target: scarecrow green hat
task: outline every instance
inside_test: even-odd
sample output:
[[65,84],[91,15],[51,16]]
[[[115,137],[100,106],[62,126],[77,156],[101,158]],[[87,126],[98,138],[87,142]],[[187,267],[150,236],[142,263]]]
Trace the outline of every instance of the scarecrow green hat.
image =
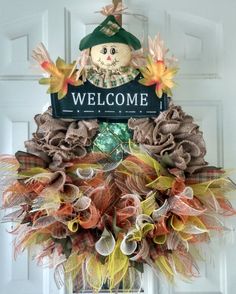
[[135,50],[137,50],[141,48],[141,44],[139,40],[133,35],[122,28],[113,15],[109,15],[92,33],[86,36],[81,40],[79,49],[82,51],[82,50],[90,48],[96,45],[107,43],[122,43],[126,44],[130,46]]

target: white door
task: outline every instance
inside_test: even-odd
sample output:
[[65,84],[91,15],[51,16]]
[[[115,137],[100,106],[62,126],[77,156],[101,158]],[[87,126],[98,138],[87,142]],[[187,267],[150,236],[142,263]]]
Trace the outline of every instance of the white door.
[[[148,22],[130,16],[122,18],[126,27],[146,42],[148,33],[153,36],[159,31],[173,53],[178,57],[181,70],[178,77],[178,86],[175,91],[174,102],[183,106],[184,110],[194,116],[204,132],[208,150],[207,160],[214,165],[229,167],[236,167],[236,128],[236,100],[234,74],[236,67],[236,2],[232,0],[200,0],[196,1],[182,0],[128,0],[123,2],[128,6],[130,11],[147,16]],[[93,13],[112,1],[80,0],[39,0],[0,0],[0,153],[12,153],[19,149],[23,149],[23,142],[30,137],[34,128],[33,116],[41,110],[50,97],[45,94],[46,89],[36,83],[40,76],[35,69],[30,67],[30,51],[42,40],[48,48],[53,60],[58,56],[65,57],[67,61],[74,60],[78,54],[78,47],[80,39],[102,21],[104,17]],[[225,246],[217,240],[212,248],[217,251],[209,251],[206,257],[207,263],[201,265],[201,277],[191,284],[180,282],[173,286],[167,286],[163,282],[158,283],[150,271],[146,271],[143,281],[143,287],[145,294],[154,294],[177,293],[181,294],[210,293],[234,294],[236,287],[236,279],[235,266],[236,261],[234,233],[230,233],[227,238],[232,240]],[[12,253],[12,237],[5,232],[6,226],[0,225],[0,294],[56,294],[60,292],[54,286],[52,273],[47,270],[43,270],[30,261],[30,256],[26,253],[15,262]],[[219,251],[223,246],[225,251]],[[231,227],[236,223],[232,221]]]

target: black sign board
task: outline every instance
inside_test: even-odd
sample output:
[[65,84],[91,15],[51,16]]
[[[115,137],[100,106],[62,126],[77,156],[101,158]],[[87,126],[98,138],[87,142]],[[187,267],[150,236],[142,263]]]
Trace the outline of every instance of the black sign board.
[[53,116],[56,118],[87,119],[93,118],[97,118],[113,120],[123,120],[131,117],[136,118],[157,116],[162,111],[166,110],[168,107],[168,98],[165,94],[160,100],[155,93],[155,86],[151,86],[149,87],[139,84],[137,79],[126,84],[110,89],[105,89],[97,87],[87,81],[83,85],[75,87],[76,86],[69,86],[68,93],[63,99],[59,100],[57,98],[57,94],[52,94],[51,96],[53,112]]

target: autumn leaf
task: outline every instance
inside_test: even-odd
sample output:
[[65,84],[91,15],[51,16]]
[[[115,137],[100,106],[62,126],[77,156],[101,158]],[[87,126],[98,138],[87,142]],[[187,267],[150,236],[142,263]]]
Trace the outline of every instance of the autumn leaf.
[[139,83],[144,84],[142,85],[149,86],[156,85],[155,90],[156,94],[158,98],[162,98],[163,93],[165,93],[169,96],[173,96],[172,95],[171,89],[175,86],[175,81],[174,83],[173,79],[179,69],[176,67],[171,68],[167,68],[164,62],[162,61],[155,61],[149,56],[148,55],[147,61],[147,65],[144,67],[140,69],[141,74],[142,72],[143,78],[139,80]]
[[79,86],[84,83],[81,80],[77,79],[75,67],[75,62],[68,64],[62,59],[59,57],[56,62],[56,64],[53,63],[49,61],[44,61],[41,65],[41,66],[46,72],[50,74],[50,77],[46,78],[42,78],[39,82],[40,84],[44,84],[49,85],[48,91],[46,92],[51,93],[58,93],[58,98],[59,100],[65,97],[68,91],[68,85]]

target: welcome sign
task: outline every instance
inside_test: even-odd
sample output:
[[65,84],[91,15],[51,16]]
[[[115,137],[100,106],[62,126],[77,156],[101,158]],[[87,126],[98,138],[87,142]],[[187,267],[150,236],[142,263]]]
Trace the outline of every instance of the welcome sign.
[[163,95],[162,99],[158,98],[155,93],[155,86],[146,87],[137,82],[139,80],[135,80],[118,87],[110,89],[105,89],[96,87],[88,81],[83,85],[77,87],[73,86],[69,86],[68,93],[62,100],[58,100],[57,94],[52,94],[51,96],[53,112],[53,116],[56,118],[89,119],[96,118],[120,120],[132,117],[136,118],[156,116],[162,111],[166,110],[168,107],[168,97]]

